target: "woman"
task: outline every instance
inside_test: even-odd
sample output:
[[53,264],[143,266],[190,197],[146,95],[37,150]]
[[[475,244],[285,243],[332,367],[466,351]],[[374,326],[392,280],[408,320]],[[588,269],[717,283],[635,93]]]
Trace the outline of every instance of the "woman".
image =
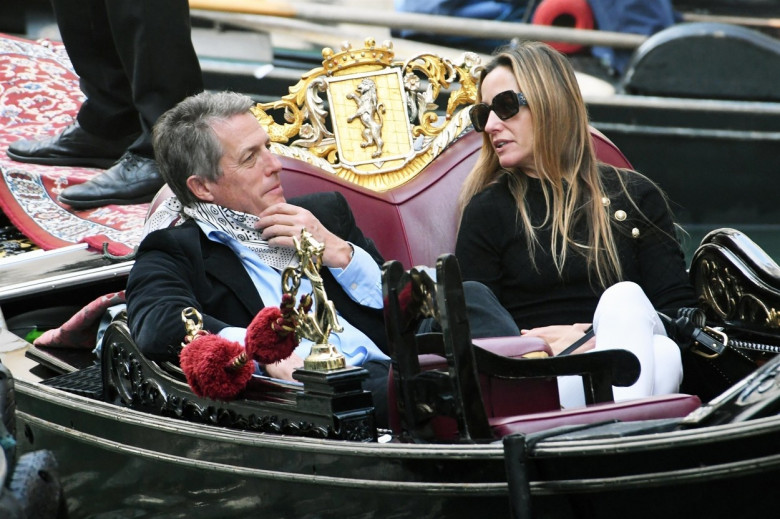
[[[642,369],[639,380],[629,388],[613,388],[616,400],[676,392],[683,377],[679,349],[666,335],[656,310],[674,314],[679,307],[695,305],[696,299],[685,270],[684,256],[675,237],[671,214],[664,195],[650,180],[633,171],[619,170],[596,161],[586,111],[573,70],[565,57],[542,42],[526,42],[501,50],[482,72],[479,84],[480,101],[470,112],[475,130],[482,132],[484,140],[480,158],[464,183],[460,199],[461,219],[456,248],[464,279],[480,281],[491,288],[518,325],[521,334],[543,337],[557,353],[583,336],[592,323],[596,338],[577,350],[623,348],[637,355]],[[585,404],[578,376],[559,379],[562,405],[569,406]]]

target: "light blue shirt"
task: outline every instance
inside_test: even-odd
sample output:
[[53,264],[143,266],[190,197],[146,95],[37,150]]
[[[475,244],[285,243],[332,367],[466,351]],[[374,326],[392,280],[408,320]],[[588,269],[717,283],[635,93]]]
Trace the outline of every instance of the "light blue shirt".
[[[354,254],[346,268],[329,268],[333,276],[351,299],[362,305],[381,310],[383,306],[380,268],[365,250],[353,244]],[[199,226],[210,240],[227,246],[238,256],[253,282],[265,306],[279,306],[281,302],[281,273],[261,262],[257,255],[237,240],[205,222],[197,221]],[[338,322],[344,331],[330,334],[329,340],[345,357],[347,365],[359,366],[369,360],[390,360],[387,356],[362,332],[339,315]],[[229,340],[244,344],[246,329],[238,327],[229,327],[220,331],[219,335]],[[310,351],[312,342],[303,338],[294,352],[302,358],[306,358]],[[307,278],[302,277],[299,289],[298,296],[311,292],[311,284]]]

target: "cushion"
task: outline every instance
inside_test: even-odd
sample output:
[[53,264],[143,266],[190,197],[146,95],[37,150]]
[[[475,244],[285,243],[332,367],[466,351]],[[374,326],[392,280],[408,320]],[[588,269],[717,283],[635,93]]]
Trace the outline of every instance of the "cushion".
[[521,433],[526,434],[567,425],[591,424],[613,420],[628,421],[683,417],[701,406],[701,401],[697,396],[681,394],[671,394],[610,403],[596,404],[589,406],[530,414],[489,418],[489,422],[496,436],[503,437],[510,434]]

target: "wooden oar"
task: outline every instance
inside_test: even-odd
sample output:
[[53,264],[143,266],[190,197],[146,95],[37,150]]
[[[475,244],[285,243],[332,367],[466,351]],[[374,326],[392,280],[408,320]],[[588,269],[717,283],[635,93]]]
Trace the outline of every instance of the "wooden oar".
[[509,39],[515,38],[546,41],[551,41],[634,49],[648,38],[644,35],[537,25],[455,17],[399,12],[380,9],[359,9],[309,3],[287,3],[253,0],[190,0],[190,7],[194,9],[294,18],[323,23],[343,23],[383,27],[391,29],[406,29],[439,34],[452,34],[476,38]]

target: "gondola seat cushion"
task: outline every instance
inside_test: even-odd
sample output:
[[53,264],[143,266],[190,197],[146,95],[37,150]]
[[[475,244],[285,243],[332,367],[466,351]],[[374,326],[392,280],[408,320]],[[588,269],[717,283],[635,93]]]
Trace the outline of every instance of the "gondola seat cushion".
[[669,394],[617,402],[597,404],[575,408],[520,415],[488,418],[490,425],[496,437],[503,437],[511,434],[522,433],[526,434],[568,425],[581,425],[612,421],[628,422],[645,420],[684,417],[701,406],[701,401],[697,396],[682,394]]

